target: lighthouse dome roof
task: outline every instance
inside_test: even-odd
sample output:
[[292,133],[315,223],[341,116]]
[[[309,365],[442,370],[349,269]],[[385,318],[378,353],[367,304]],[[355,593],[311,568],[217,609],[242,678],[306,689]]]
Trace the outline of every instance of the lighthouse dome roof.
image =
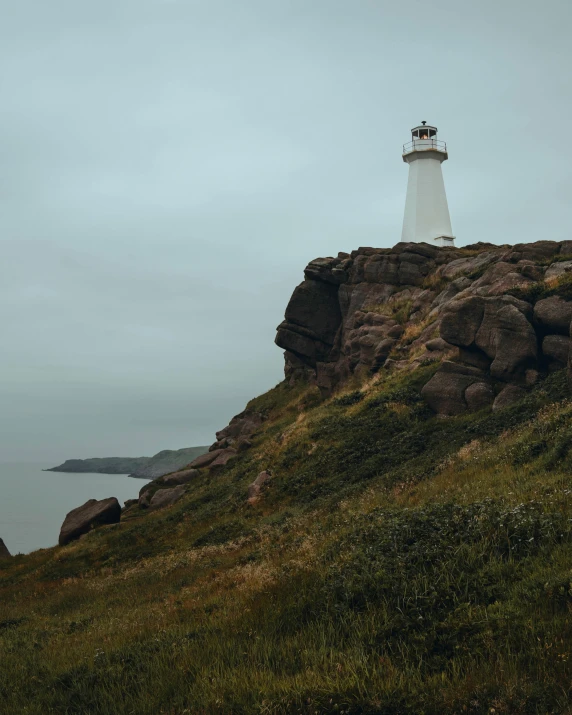
[[412,138],[413,140],[422,139],[434,139],[437,134],[437,127],[431,125],[427,125],[426,121],[421,123],[421,124],[415,127],[411,130]]
[[415,127],[411,130],[412,132],[418,130],[432,130],[437,133],[437,127],[432,125],[428,125],[425,121],[419,125]]

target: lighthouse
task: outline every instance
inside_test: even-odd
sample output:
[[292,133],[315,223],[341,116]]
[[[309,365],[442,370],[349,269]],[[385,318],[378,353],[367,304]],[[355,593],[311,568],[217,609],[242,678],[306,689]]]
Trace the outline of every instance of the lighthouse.
[[413,128],[411,141],[403,146],[403,161],[409,165],[409,173],[401,242],[424,242],[439,246],[454,246],[454,241],[441,166],[442,162],[448,159],[446,143],[437,139],[437,128],[423,121],[421,125]]

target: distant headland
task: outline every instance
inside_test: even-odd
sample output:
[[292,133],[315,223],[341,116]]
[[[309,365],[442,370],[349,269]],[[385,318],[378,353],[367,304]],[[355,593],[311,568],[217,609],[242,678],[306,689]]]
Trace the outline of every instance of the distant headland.
[[152,479],[177,470],[185,466],[201,455],[208,451],[208,446],[199,446],[174,450],[163,450],[151,457],[120,457],[77,459],[68,459],[63,464],[43,471],[75,473],[127,474],[136,478]]

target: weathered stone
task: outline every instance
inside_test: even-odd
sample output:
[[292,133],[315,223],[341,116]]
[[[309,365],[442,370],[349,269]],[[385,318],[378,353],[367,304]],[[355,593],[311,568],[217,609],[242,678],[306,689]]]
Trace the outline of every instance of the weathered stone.
[[439,337],[438,338],[434,338],[426,342],[425,346],[428,351],[443,351],[451,347],[443,338]]
[[467,406],[470,411],[476,411],[492,406],[494,399],[494,393],[491,385],[485,382],[477,382],[468,386],[465,391],[464,396]]
[[107,498],[109,499],[99,500],[92,499],[68,513],[61,527],[59,538],[59,544],[64,545],[97,527],[106,524],[119,523],[121,516],[121,506],[116,498]]
[[486,301],[483,319],[475,338],[475,344],[487,355],[492,359],[490,370],[491,376],[507,382],[524,375],[526,369],[535,365],[537,357],[537,338],[532,326],[521,310],[504,296],[498,299],[490,299]]
[[166,489],[160,489],[154,493],[150,501],[149,506],[150,509],[160,509],[171,505],[183,497],[185,493],[185,488],[183,484],[175,487]]
[[216,449],[200,456],[193,461],[189,466],[190,468],[197,469],[209,466],[213,462],[222,454],[227,450],[221,449]]
[[242,452],[247,450],[251,448],[253,444],[251,440],[244,436],[237,438],[233,445],[237,452]]
[[560,335],[548,335],[543,339],[542,346],[542,350],[543,354],[550,364],[555,368],[560,368],[567,365],[570,352],[571,339],[566,336]]
[[493,411],[497,411],[511,406],[525,397],[527,393],[524,389],[515,385],[508,385],[502,389],[495,399],[493,405]]
[[[442,358],[452,345],[459,347],[459,360],[466,365],[484,370],[488,376],[506,383],[530,386],[531,377],[548,366],[547,362],[538,363],[538,338],[556,332],[567,335],[566,315],[557,332],[533,320],[531,305],[505,294],[516,286],[525,286],[552,274],[543,267],[552,257],[572,255],[572,244],[540,241],[511,247],[480,243],[469,249],[447,249],[421,244],[399,244],[389,249],[361,248],[349,254],[313,260],[306,269],[306,281],[295,290],[286,312],[286,320],[278,328],[277,343],[285,348],[285,375],[290,384],[300,381],[318,385],[322,394],[330,394],[354,373],[374,371],[388,360],[389,350],[403,359],[389,361],[391,368],[411,370],[428,360]],[[219,440],[211,449],[237,448],[231,438]],[[434,292],[443,280],[452,280],[437,296]],[[430,343],[440,322],[440,343]],[[475,388],[468,393],[484,396],[484,388]],[[399,315],[399,323],[390,315],[394,306]],[[402,342],[404,331],[408,339]]]
[[[478,271],[484,270],[490,264],[498,260],[499,256],[497,252],[486,252],[486,251],[475,256],[459,258],[449,262],[439,268],[437,274],[445,278],[452,279],[461,276],[467,276]],[[469,280],[467,277],[465,280]]]
[[488,371],[492,361],[484,352],[475,346],[470,347],[472,348],[459,348],[459,354],[458,358],[461,363],[472,366],[484,371]]
[[318,258],[311,261],[305,269],[304,273],[307,278],[328,283],[338,284],[347,279],[347,273],[343,270],[336,271],[336,267],[340,264],[340,260],[329,257],[327,258]]
[[0,559],[4,559],[12,557],[11,556],[11,555],[3,540],[0,537]]
[[285,314],[285,319],[287,323],[305,328],[315,335],[317,339],[325,343],[333,344],[334,338],[341,321],[341,316],[337,296],[337,286],[313,280],[306,280],[296,288],[288,304]]
[[475,368],[448,361],[443,361],[442,366],[422,389],[421,393],[428,404],[438,415],[451,416],[461,414],[467,411],[468,407],[465,397],[466,389],[475,383],[485,383],[485,378],[482,372]]
[[220,468],[224,466],[232,459],[237,456],[237,451],[232,448],[228,448],[222,451],[217,457],[210,465],[210,469],[215,469]]
[[561,261],[553,263],[548,267],[544,275],[544,281],[551,281],[555,280],[568,273],[572,272],[572,260],[567,261]]
[[487,289],[479,288],[477,292],[481,295],[486,296],[500,296],[516,288],[524,288],[531,283],[531,279],[528,278],[523,274],[515,272],[511,272],[486,287]]
[[151,481],[147,487],[140,490],[139,494],[138,503],[140,507],[144,508],[148,508],[150,503],[151,499],[155,492],[152,486],[154,486]]
[[448,343],[461,347],[467,347],[471,345],[475,342],[476,334],[481,325],[484,313],[485,306],[485,302],[483,298],[475,297],[469,297],[446,305],[443,311],[440,327],[441,337]]
[[200,475],[200,471],[197,469],[191,468],[165,475],[157,480],[157,481],[166,486],[173,486],[185,484],[195,479]]
[[248,487],[247,497],[247,502],[252,505],[256,504],[260,499],[263,488],[272,478],[271,474],[267,469],[259,474],[256,478]]
[[503,255],[501,260],[516,263],[524,259],[535,261],[544,261],[558,254],[560,250],[560,245],[557,241],[542,240],[537,242],[517,244],[509,249],[506,254]]
[[438,307],[447,303],[462,291],[472,285],[472,280],[464,276],[454,280],[443,290],[436,296],[431,305],[432,309]]
[[521,260],[518,264],[518,270],[520,271],[521,275],[533,281],[540,281],[544,276],[544,271],[543,267],[536,265],[531,261],[525,260]]
[[572,302],[566,301],[558,296],[552,296],[537,302],[534,307],[534,319],[544,332],[551,333],[556,333],[568,336],[572,319]]

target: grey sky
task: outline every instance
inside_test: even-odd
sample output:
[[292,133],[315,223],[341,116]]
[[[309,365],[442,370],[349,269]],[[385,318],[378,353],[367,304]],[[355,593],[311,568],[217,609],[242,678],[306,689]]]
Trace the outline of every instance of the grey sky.
[[152,454],[160,449],[207,443],[248,400],[282,379],[282,355],[272,340],[288,299],[308,259],[366,245],[389,246],[399,241],[407,176],[400,154],[410,128],[423,119],[437,125],[450,150],[444,172],[454,232],[460,245],[480,240],[498,243],[571,238],[569,126],[572,114],[570,86],[572,4],[569,0],[527,1],[239,0],[0,0],[0,325],[0,460],[60,460],[70,457]]

